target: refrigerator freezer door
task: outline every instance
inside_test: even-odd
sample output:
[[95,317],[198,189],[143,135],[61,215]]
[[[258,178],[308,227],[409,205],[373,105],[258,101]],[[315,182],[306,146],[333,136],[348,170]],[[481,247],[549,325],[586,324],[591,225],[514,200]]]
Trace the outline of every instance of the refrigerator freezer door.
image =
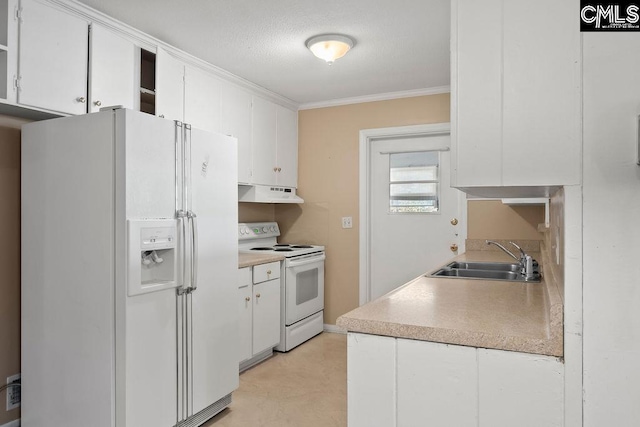
[[238,388],[237,331],[237,307],[235,303],[237,282],[237,142],[234,138],[193,129],[188,140],[190,148],[192,202],[188,209],[197,215],[197,289],[192,292],[193,371],[192,384],[192,414],[196,414]]

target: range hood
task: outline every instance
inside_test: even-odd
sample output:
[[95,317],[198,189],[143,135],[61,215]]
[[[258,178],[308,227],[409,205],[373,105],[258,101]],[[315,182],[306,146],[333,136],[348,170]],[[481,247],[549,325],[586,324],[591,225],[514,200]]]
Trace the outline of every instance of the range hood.
[[269,186],[263,185],[238,185],[238,201],[243,202],[268,203],[302,203],[305,201],[296,195],[296,189],[288,187]]

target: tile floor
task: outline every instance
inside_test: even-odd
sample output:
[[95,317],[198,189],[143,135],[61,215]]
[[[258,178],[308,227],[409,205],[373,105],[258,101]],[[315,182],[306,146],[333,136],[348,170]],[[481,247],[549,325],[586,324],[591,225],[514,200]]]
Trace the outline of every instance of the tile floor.
[[318,336],[287,353],[275,353],[275,356],[241,374],[239,389],[233,393],[233,400],[230,406],[207,423],[202,427],[343,427],[347,425],[346,342],[346,335],[329,333],[323,333]]

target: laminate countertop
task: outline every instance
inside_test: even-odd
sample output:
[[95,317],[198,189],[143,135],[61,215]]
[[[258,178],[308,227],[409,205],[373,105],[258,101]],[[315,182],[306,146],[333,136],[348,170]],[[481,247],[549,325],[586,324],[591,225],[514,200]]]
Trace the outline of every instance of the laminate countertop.
[[281,255],[270,254],[254,253],[239,253],[238,268],[250,267],[253,266],[277,261],[281,261],[285,259],[285,257]]
[[[381,297],[338,318],[337,325],[351,332],[363,333],[476,347],[498,349],[555,356],[563,356],[563,304],[553,277],[540,261],[543,280],[539,283],[525,283],[502,281],[428,277],[423,275]],[[469,261],[514,262],[505,253],[494,251],[469,251],[450,260]],[[534,259],[541,261],[541,253],[531,252]]]

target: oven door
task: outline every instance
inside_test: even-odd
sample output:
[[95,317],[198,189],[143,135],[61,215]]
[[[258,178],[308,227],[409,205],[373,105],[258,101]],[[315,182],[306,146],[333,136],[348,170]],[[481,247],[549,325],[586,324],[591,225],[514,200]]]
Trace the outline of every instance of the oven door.
[[316,253],[303,256],[291,258],[287,258],[285,264],[285,293],[286,297],[285,304],[285,324],[288,326],[323,309],[324,305],[324,267],[325,253]]

